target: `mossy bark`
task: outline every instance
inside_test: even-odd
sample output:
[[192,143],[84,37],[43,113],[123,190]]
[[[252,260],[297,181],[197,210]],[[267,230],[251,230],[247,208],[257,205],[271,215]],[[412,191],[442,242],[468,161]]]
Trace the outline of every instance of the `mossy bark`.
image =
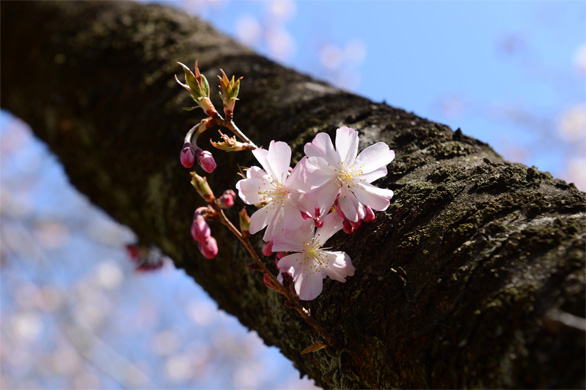
[[[534,168],[504,161],[488,145],[408,112],[341,91],[272,62],[239,45],[204,24],[170,8],[126,2],[1,2],[2,43],[1,106],[29,123],[62,161],[72,183],[98,206],[134,230],[143,242],[156,244],[203,287],[221,307],[259,334],[268,345],[276,345],[297,367],[324,388],[584,387],[585,247],[585,193]],[[189,172],[180,166],[178,156],[186,130],[202,118],[201,112],[186,113],[179,108],[190,105],[188,94],[173,81],[173,74],[182,74],[175,61],[192,64],[196,58],[211,82],[221,66],[227,73],[244,77],[235,120],[257,144],[267,146],[269,139],[289,141],[299,159],[303,145],[319,131],[331,133],[344,124],[360,131],[362,148],[379,140],[388,143],[398,156],[378,185],[396,190],[390,208],[352,235],[337,234],[330,245],[350,254],[357,271],[345,284],[326,280],[322,296],[308,304],[314,316],[336,337],[337,347],[302,356],[298,352],[316,340],[316,334],[291,311],[274,292],[265,288],[260,274],[248,271],[244,264],[250,261],[242,247],[220,225],[211,227],[220,244],[220,255],[213,261],[202,258],[188,232],[194,208],[203,204],[189,184]],[[234,186],[236,161],[252,163],[250,154],[222,154],[214,152],[219,169],[209,178],[217,193]]]

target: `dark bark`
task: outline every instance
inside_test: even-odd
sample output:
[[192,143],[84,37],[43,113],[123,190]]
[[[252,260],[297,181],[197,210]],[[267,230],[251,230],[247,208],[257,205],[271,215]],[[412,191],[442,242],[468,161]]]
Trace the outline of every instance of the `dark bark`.
[[[346,93],[276,64],[231,41],[203,23],[174,10],[162,6],[104,2],[17,3],[1,1],[2,45],[1,106],[26,121],[60,158],[72,183],[98,206],[135,231],[144,243],[155,243],[211,294],[219,306],[259,333],[268,345],[276,345],[297,367],[324,388],[584,387],[585,247],[584,211],[585,193],[534,168],[504,161],[488,145],[402,110]],[[187,113],[179,108],[190,105],[187,93],[174,82],[173,75],[182,73],[175,61],[192,65],[196,58],[211,82],[221,66],[228,74],[244,75],[235,121],[258,144],[267,146],[270,139],[289,141],[298,159],[303,145],[319,131],[334,132],[337,126],[348,125],[361,132],[361,148],[380,140],[388,143],[398,156],[378,185],[396,190],[390,208],[350,237],[338,232],[331,245],[350,254],[358,272],[344,284],[326,281],[323,295],[308,304],[316,318],[336,337],[339,346],[302,356],[298,353],[318,338],[294,313],[284,307],[280,296],[265,288],[259,274],[247,270],[244,264],[251,261],[223,226],[211,226],[220,244],[220,255],[213,262],[202,257],[190,237],[189,228],[194,208],[203,204],[189,184],[189,172],[180,166],[178,156],[184,132],[203,117],[200,111]],[[251,163],[251,154],[222,154],[214,152],[220,167],[209,179],[217,193],[234,186],[236,159]]]

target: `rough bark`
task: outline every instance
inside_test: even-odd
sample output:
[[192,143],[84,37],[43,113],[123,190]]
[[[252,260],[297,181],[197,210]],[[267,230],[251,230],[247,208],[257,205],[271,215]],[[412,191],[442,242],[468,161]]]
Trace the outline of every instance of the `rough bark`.
[[[534,168],[504,161],[488,145],[408,112],[341,91],[260,57],[204,24],[170,8],[124,2],[1,2],[2,43],[1,106],[29,123],[62,161],[72,183],[98,206],[135,231],[143,242],[157,244],[226,310],[293,361],[297,368],[325,388],[584,387],[585,252],[584,192]],[[288,141],[299,158],[303,145],[319,131],[332,133],[339,125],[349,125],[361,133],[361,148],[379,140],[388,143],[398,156],[378,185],[396,190],[390,208],[350,237],[340,232],[331,245],[350,254],[358,272],[344,284],[326,281],[323,295],[308,304],[313,314],[336,338],[339,346],[302,356],[298,352],[316,340],[316,335],[293,312],[284,307],[280,296],[265,288],[259,274],[248,271],[244,264],[250,261],[243,250],[221,225],[212,227],[221,247],[219,257],[212,261],[203,258],[188,234],[193,210],[202,202],[190,187],[188,172],[180,166],[178,156],[185,131],[203,117],[199,112],[186,113],[179,108],[190,105],[186,92],[173,82],[173,74],[182,74],[175,61],[192,64],[196,58],[211,81],[221,66],[228,74],[245,75],[235,120],[257,144],[266,146],[271,139]],[[212,187],[219,192],[235,184],[235,161],[247,155],[214,153],[220,167],[211,177]]]

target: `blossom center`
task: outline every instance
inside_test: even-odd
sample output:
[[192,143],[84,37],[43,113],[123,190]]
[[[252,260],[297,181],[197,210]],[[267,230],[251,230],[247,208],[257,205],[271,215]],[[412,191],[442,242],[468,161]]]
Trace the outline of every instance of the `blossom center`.
[[264,190],[259,190],[258,194],[259,194],[262,203],[273,203],[277,205],[283,205],[287,199],[289,192],[285,186],[275,180],[271,182],[269,186],[266,186]]
[[336,176],[336,184],[340,186],[345,186],[351,188],[355,185],[355,178],[363,175],[363,171],[361,167],[355,168],[353,164],[348,167],[343,167],[343,162],[338,164],[339,168],[336,171],[337,175]]
[[321,272],[322,269],[328,267],[325,254],[320,245],[313,238],[312,241],[303,243],[304,247],[302,251],[303,257],[303,264],[304,272],[308,272],[312,273]]

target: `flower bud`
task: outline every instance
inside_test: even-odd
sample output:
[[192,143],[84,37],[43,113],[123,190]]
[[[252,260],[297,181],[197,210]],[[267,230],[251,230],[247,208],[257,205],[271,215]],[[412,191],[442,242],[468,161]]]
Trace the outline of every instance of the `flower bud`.
[[354,229],[355,230],[359,229],[361,227],[362,221],[360,220],[357,222],[350,221],[350,224]]
[[214,237],[210,236],[207,241],[199,243],[199,249],[203,256],[209,259],[212,259],[216,257],[218,253],[218,249],[217,242]]
[[376,218],[374,212],[371,207],[367,206],[365,208],[365,215],[363,219],[364,222],[370,222],[374,220]]
[[200,152],[197,155],[198,163],[202,168],[202,169],[208,173],[212,173],[215,169],[217,165],[215,161],[211,152],[201,149],[200,148]]
[[191,183],[198,193],[207,203],[211,203],[215,201],[215,197],[208,183],[206,178],[198,175],[194,172],[191,172],[192,178]]
[[347,219],[345,215],[341,209],[337,198],[334,204],[334,208],[336,212],[339,216],[345,220]]
[[262,248],[262,254],[267,257],[272,255],[273,254],[272,249],[273,242],[272,241],[268,241],[270,242],[265,243]]
[[246,238],[250,236],[250,219],[246,211],[246,210],[245,206],[239,213],[240,230],[241,230],[242,235]]
[[348,234],[349,234],[353,233],[354,229],[354,228],[350,222],[350,221],[346,219],[343,223],[343,231]]
[[198,242],[206,242],[211,236],[211,232],[210,228],[205,219],[203,215],[197,213],[194,217],[191,227],[191,234],[194,240]]
[[[197,60],[195,63],[195,74],[185,65],[179,62],[178,63],[184,70],[186,83],[181,83],[176,75],[175,77],[176,81],[184,88],[188,91],[194,100],[206,113],[210,117],[218,114],[217,113],[209,97],[210,95],[209,84],[206,78],[199,72]],[[189,108],[190,110],[194,108]]]
[[278,287],[275,286],[270,280],[266,274],[263,274],[263,280],[265,285],[269,288],[276,291],[279,291]]
[[235,104],[239,92],[241,76],[237,81],[233,75],[230,81],[224,71],[220,69],[222,76],[217,76],[220,80],[220,90],[221,88],[220,96],[223,102],[224,113],[229,121],[232,117]]
[[226,190],[218,200],[217,203],[220,208],[228,208],[233,206],[234,204],[235,199],[236,195],[234,191],[230,189]]
[[182,165],[186,168],[192,168],[194,164],[195,158],[194,148],[193,147],[191,143],[187,142],[183,145],[183,148],[180,153],[180,160]]

